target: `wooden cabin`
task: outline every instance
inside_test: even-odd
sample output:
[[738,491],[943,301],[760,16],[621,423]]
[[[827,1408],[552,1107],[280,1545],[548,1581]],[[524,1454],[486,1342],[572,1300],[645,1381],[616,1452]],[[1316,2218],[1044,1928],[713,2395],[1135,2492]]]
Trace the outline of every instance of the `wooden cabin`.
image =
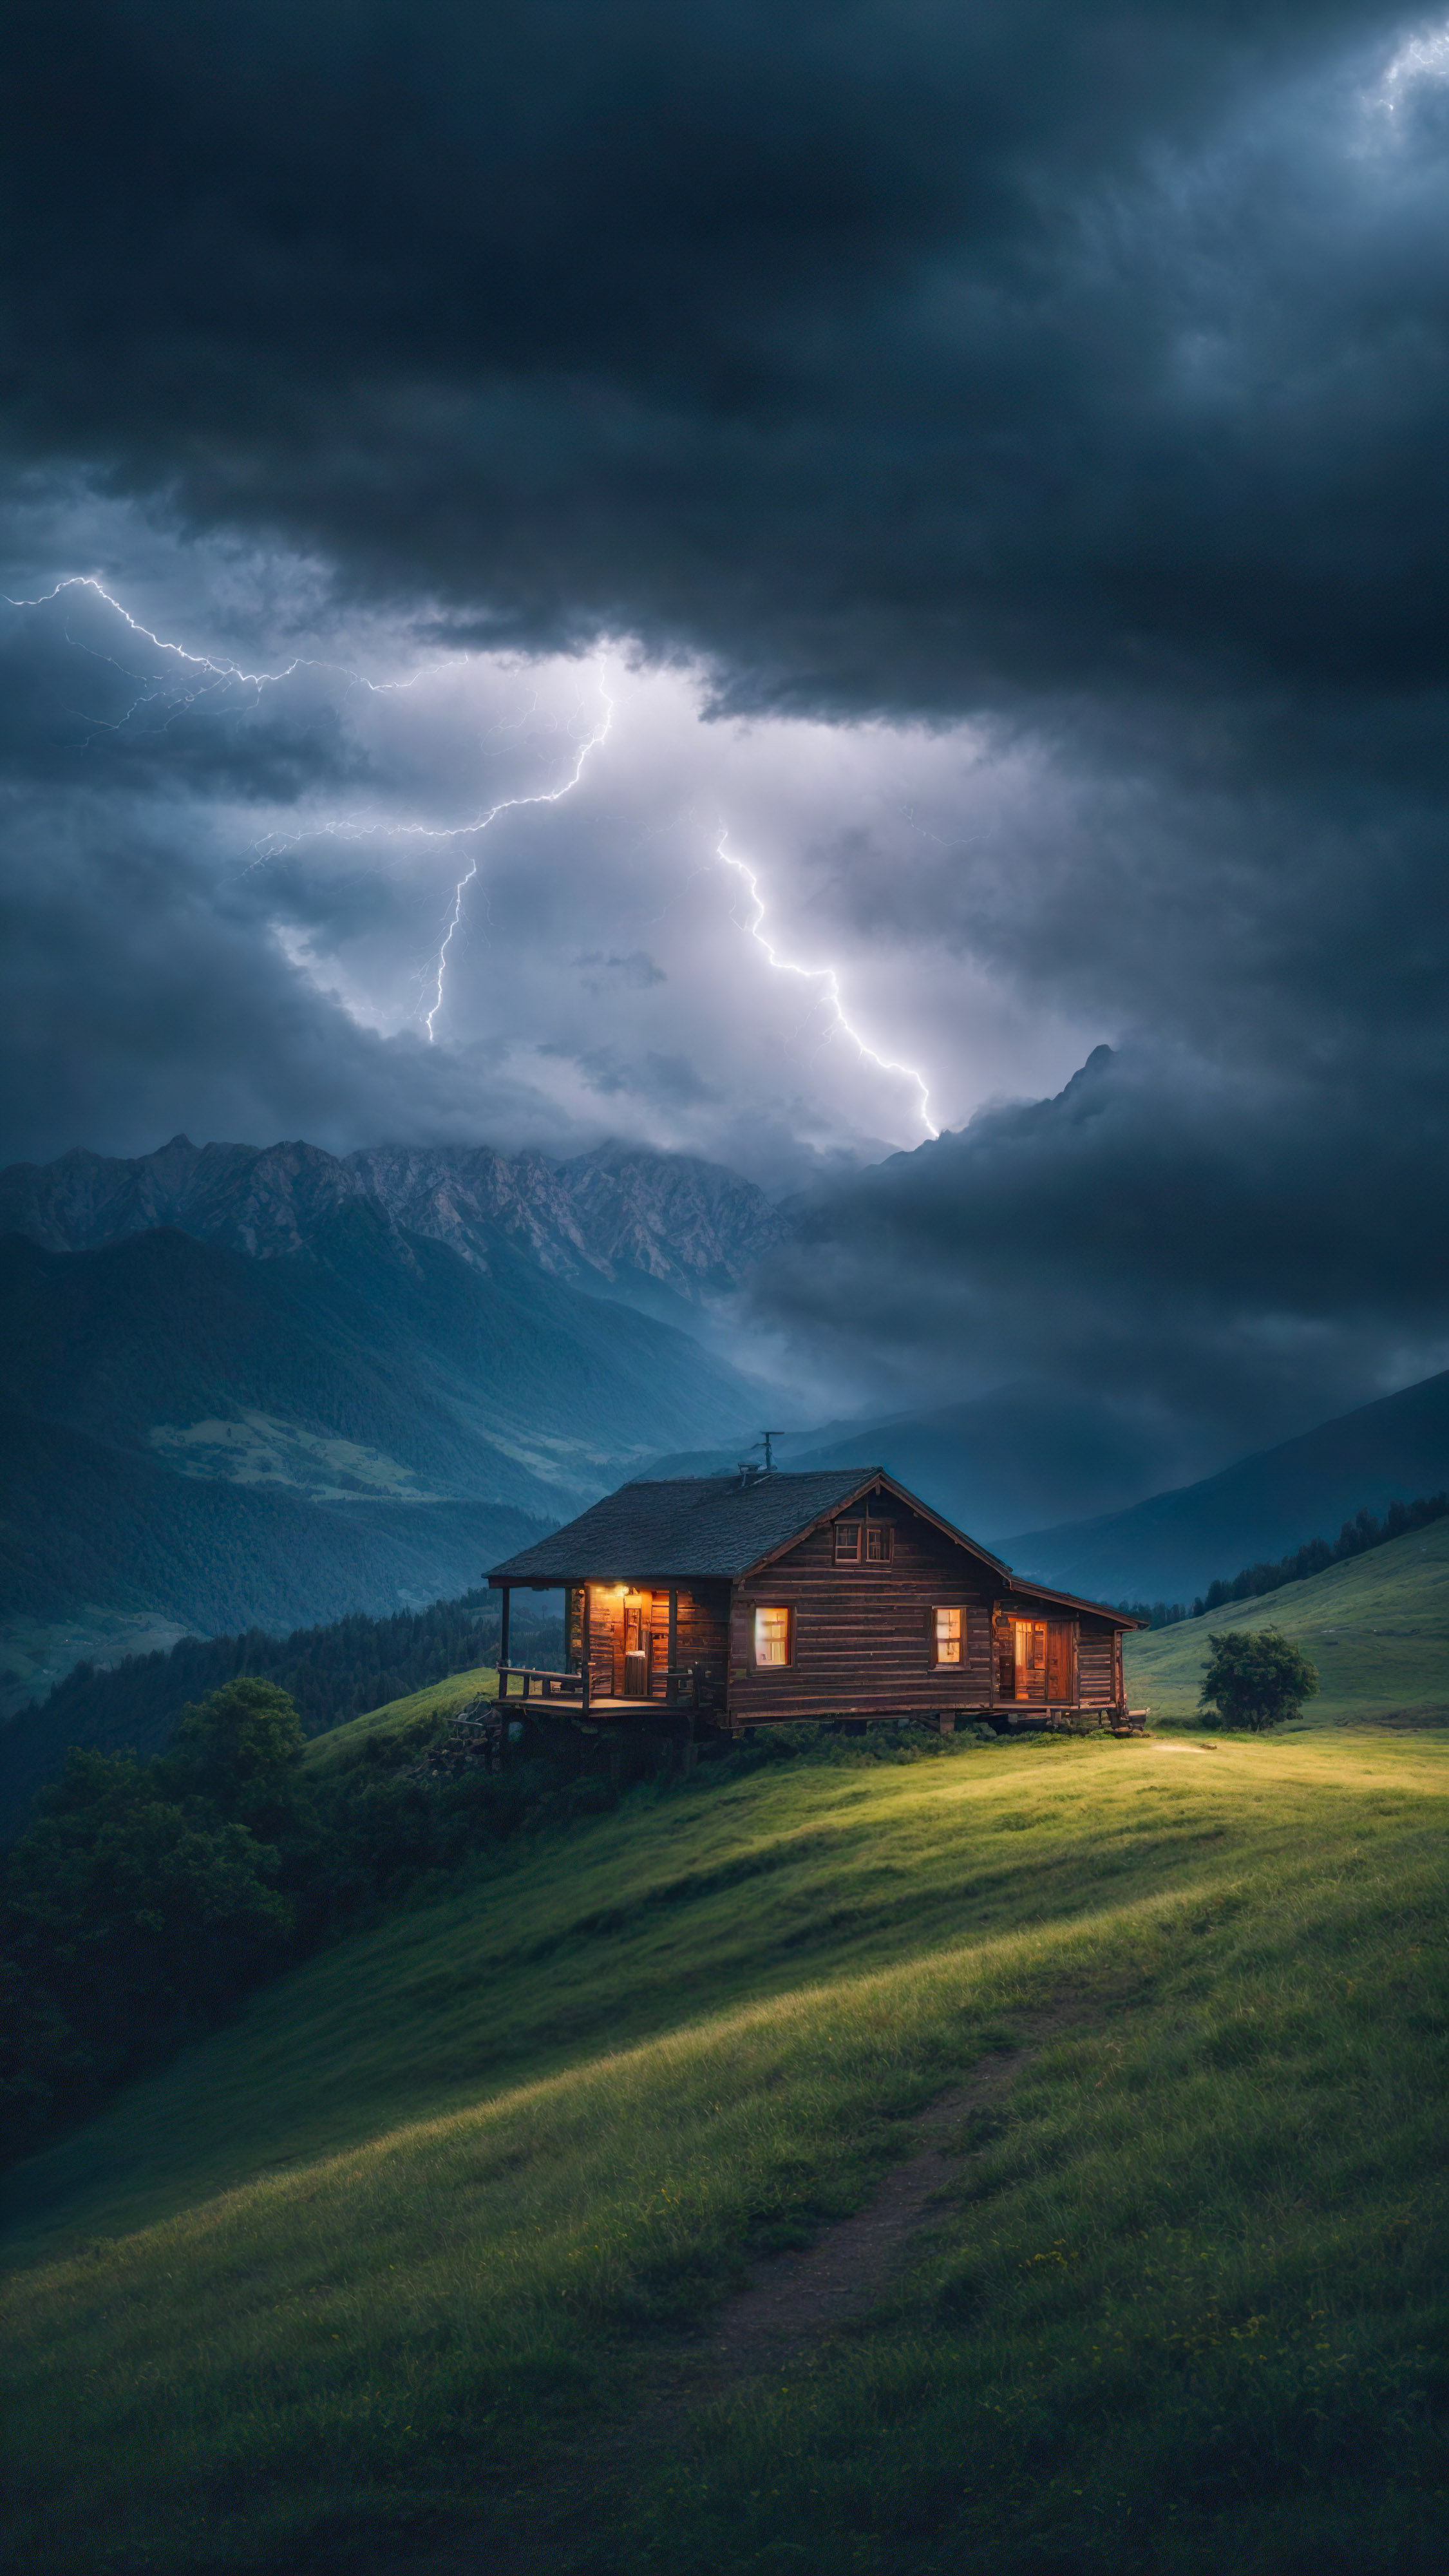
[[[768,1471],[628,1484],[543,1541],[490,1570],[488,1583],[503,1593],[499,1697],[551,1700],[588,1725],[673,1723],[682,1710],[726,1732],[791,1721],[837,1719],[853,1727],[910,1717],[950,1729],[960,1717],[997,1725],[1126,1724],[1121,1634],[1138,1623],[1122,1612],[1016,1578],[1009,1567],[878,1468],[793,1473]],[[564,1589],[566,1669],[552,1674],[509,1663],[509,1606],[514,1589]]]

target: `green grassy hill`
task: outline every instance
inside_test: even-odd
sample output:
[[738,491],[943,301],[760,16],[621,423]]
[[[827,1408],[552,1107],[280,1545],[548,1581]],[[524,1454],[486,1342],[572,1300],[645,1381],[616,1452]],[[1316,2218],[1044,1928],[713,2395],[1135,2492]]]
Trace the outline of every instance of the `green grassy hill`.
[[1449,1720],[1449,1521],[1440,1521],[1259,1599],[1234,1603],[1176,1627],[1129,1638],[1126,1650],[1129,1698],[1150,1708],[1155,1721],[1193,1717],[1209,1638],[1224,1629],[1276,1627],[1309,1655],[1320,1671],[1320,1696],[1307,1704],[1306,1717],[1314,1723],[1352,1723],[1364,1717],[1426,1721]]
[[[13,2178],[4,2349],[14,2560],[56,2571],[527,2569],[1043,2576],[1046,2570],[1413,2576],[1442,2566],[1449,2237],[1442,2096],[1449,2053],[1443,1855],[1449,1740],[1324,1732],[1271,1739],[976,1743],[891,1763],[781,1761],[631,1795],[616,1812],[523,1838],[316,1957]],[[870,2313],[776,2366],[719,2358],[714,2322],[738,2282],[873,2199],[927,2103],[1024,2042],[987,2112],[957,2117],[948,2181]],[[316,1743],[314,1763],[468,1685],[461,1677]]]

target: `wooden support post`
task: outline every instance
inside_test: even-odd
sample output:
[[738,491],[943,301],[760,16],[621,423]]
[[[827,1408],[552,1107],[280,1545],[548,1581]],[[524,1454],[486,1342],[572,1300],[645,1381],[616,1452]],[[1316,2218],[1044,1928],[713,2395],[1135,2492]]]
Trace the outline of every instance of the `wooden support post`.
[[505,1584],[502,1588],[502,1603],[500,1625],[499,1664],[499,1697],[504,1698],[507,1694],[506,1674],[509,1660],[510,1640],[511,1587]]
[[669,1704],[674,1704],[678,1695],[677,1667],[678,1653],[678,1588],[671,1588],[668,1593],[668,1640],[667,1659],[669,1678],[666,1685],[666,1697]]
[[580,1629],[581,1633],[582,1708],[583,1716],[587,1719],[590,1702],[591,1680],[591,1588],[586,1582],[583,1586]]

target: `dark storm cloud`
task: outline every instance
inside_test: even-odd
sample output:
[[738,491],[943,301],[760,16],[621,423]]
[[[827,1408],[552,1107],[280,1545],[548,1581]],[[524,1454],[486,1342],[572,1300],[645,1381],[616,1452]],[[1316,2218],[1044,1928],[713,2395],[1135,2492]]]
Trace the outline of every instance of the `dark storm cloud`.
[[934,1406],[1009,1382],[1029,1391],[1037,1418],[1049,1400],[1092,1424],[1101,1453],[1130,1439],[1144,1485],[1195,1475],[1444,1361],[1449,1340],[1443,1293],[1449,1226],[1442,1197],[1426,1206],[1420,1127],[1396,1117],[1393,1085],[1303,1084],[1273,1093],[1227,1076],[1211,1086],[1181,1060],[1100,1049],[1057,1098],[983,1111],[962,1131],[837,1185],[807,1208],[799,1242],[774,1260],[756,1288],[759,1313],[855,1364],[874,1351],[878,1396]]
[[1386,174],[1342,167],[1359,81],[1381,76],[1397,18],[1385,8],[1202,0],[1195,6],[938,5],[462,8],[261,5],[233,15],[97,0],[10,13],[8,422],[17,454],[100,466],[128,490],[171,492],[191,519],[280,529],[336,559],[345,579],[434,594],[472,637],[553,645],[601,628],[714,656],[725,694],[916,710],[1041,682],[1143,685],[1200,671],[1401,675],[1442,666],[1432,579],[1447,550],[1437,425],[1443,398],[1441,209],[1418,91],[1401,100]]
[[188,849],[77,798],[60,818],[52,807],[12,799],[7,804],[0,892],[0,1158],[47,1159],[81,1140],[103,1151],[132,1152],[175,1131],[181,1107],[202,1136],[250,1141],[289,1133],[345,1149],[361,1134],[380,1138],[429,1132],[440,1139],[476,1140],[481,1095],[501,1126],[530,1104],[485,1057],[429,1048],[410,1032],[386,1041],[297,974],[241,908],[218,906],[208,872]]

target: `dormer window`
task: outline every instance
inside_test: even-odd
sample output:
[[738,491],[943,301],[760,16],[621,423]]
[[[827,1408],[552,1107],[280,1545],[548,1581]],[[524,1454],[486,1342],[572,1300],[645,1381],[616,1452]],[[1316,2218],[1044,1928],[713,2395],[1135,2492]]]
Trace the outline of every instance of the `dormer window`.
[[866,1521],[840,1521],[835,1524],[834,1560],[837,1565],[887,1565],[892,1562],[894,1530],[890,1523]]

